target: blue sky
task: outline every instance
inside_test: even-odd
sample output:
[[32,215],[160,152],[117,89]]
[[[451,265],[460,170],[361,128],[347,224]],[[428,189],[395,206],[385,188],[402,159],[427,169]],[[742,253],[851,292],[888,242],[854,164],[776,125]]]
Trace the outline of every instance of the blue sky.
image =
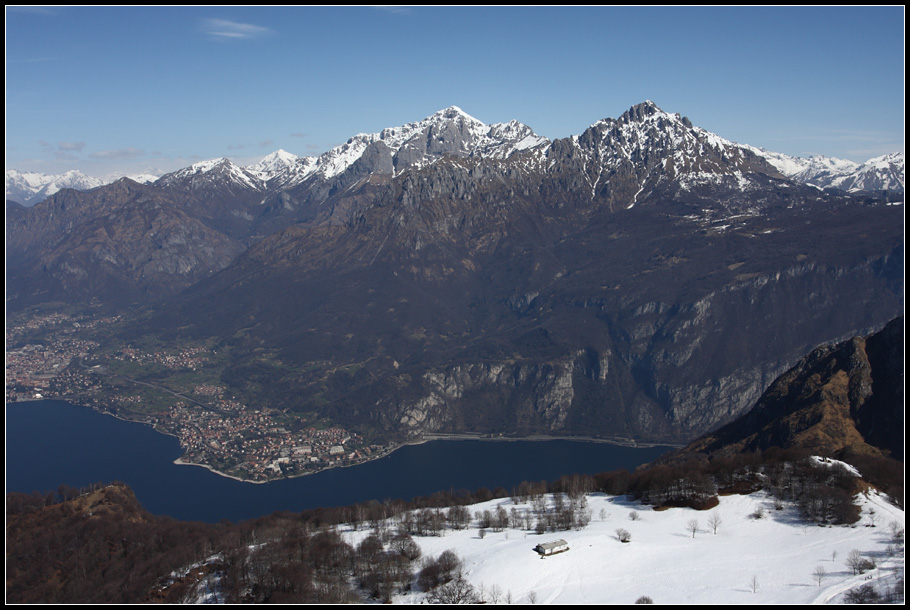
[[545,7],[290,7],[6,7],[6,168],[54,173],[74,168],[97,177],[148,170],[171,171],[204,159],[227,156],[246,165],[279,148],[302,156],[323,153],[355,134],[416,121],[453,104],[487,124],[517,119],[549,139],[576,135],[599,119],[616,116],[646,99],[728,139],[796,156],[827,155],[859,161],[904,148],[904,7],[839,8]]

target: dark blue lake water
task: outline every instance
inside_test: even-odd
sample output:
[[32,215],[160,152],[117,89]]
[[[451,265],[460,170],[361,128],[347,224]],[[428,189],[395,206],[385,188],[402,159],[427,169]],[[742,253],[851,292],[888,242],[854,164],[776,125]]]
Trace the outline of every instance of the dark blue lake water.
[[589,474],[621,468],[632,469],[661,455],[669,448],[630,448],[601,443],[570,441],[517,441],[513,442],[439,441],[404,447],[383,458],[354,467],[334,469],[296,479],[260,484],[245,483],[217,475],[201,467],[179,466],[173,463],[182,453],[176,439],[156,432],[149,426],[122,421],[60,400],[6,404],[6,490],[23,492],[56,490],[61,483],[76,487],[98,482],[122,481],[131,486],[142,505],[151,512],[180,519],[213,522],[254,518],[280,510],[299,511],[315,507],[348,505],[372,499],[410,499],[439,491],[503,487],[508,490],[522,481],[554,480],[564,474]]

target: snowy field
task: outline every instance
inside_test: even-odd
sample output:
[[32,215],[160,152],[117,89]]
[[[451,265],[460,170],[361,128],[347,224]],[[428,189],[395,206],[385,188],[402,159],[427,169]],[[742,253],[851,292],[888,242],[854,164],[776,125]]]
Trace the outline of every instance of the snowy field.
[[[444,537],[414,537],[424,556],[434,558],[447,549],[453,550],[464,562],[464,575],[487,603],[588,604],[613,603],[629,604],[646,595],[655,603],[696,604],[783,604],[842,603],[844,592],[872,581],[881,593],[893,586],[904,569],[904,548],[893,543],[890,523],[904,528],[904,513],[875,493],[857,496],[862,508],[862,518],[855,526],[822,526],[808,524],[793,506],[775,511],[773,499],[763,492],[745,496],[723,496],[718,507],[708,511],[677,508],[657,512],[624,496],[587,495],[592,520],[586,528],[539,535],[533,532],[510,529],[500,532],[486,531],[482,538],[476,525],[461,531],[446,530]],[[864,574],[854,575],[846,561],[855,548],[878,566]],[[543,558],[533,550],[538,543],[563,538],[569,544],[569,551]],[[510,497],[470,506],[471,515],[483,510],[532,508],[529,504],[514,505]],[[393,603],[426,603],[423,592],[396,596]],[[346,529],[342,534],[352,544],[357,545],[369,532]],[[622,528],[631,533],[631,542],[620,543],[615,530]],[[712,513],[720,518],[715,534],[710,522]],[[753,515],[760,510],[764,516],[758,520]],[[693,537],[693,519],[699,522]],[[638,519],[629,518],[634,510]]]

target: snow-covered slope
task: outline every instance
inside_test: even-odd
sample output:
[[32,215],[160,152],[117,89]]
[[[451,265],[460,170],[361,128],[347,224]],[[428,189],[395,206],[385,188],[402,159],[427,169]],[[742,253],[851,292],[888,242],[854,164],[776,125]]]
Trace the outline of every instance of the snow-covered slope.
[[834,181],[831,185],[849,191],[862,190],[886,190],[904,191],[904,153],[896,152],[871,159],[858,166],[852,173]]
[[[845,591],[870,582],[881,591],[894,586],[904,567],[903,546],[896,550],[888,526],[893,522],[904,528],[904,513],[875,492],[856,496],[862,507],[862,521],[852,526],[822,527],[805,522],[794,507],[775,511],[772,499],[763,493],[719,497],[720,505],[708,511],[675,508],[657,512],[624,497],[590,494],[586,500],[593,519],[585,529],[538,535],[533,532],[509,529],[480,536],[476,526],[462,531],[447,530],[442,537],[415,537],[424,557],[434,558],[451,549],[464,561],[464,577],[487,602],[558,604],[631,604],[644,595],[664,604],[801,604],[842,602]],[[877,567],[863,575],[855,575],[845,562],[853,549],[876,561]],[[569,551],[542,559],[533,549],[539,543],[561,538],[568,543]],[[468,507],[472,515],[502,505],[507,510],[531,510],[531,505],[514,504],[507,498]],[[394,603],[425,603],[426,593],[416,592],[395,596]],[[346,530],[343,536],[355,545],[370,532]],[[620,543],[615,530],[625,528],[631,535],[630,543]],[[713,514],[721,518],[715,534],[709,522]],[[694,519],[698,522],[694,536],[688,524]],[[630,513],[637,512],[638,520],[630,520]]]
[[763,157],[784,175],[800,183],[813,185],[822,188],[835,188],[847,191],[874,190],[883,190],[904,191],[904,155],[899,151],[871,159],[861,164],[846,160],[821,156],[814,156],[807,158],[794,157],[747,146],[751,150]]
[[101,186],[106,183],[99,179],[88,176],[76,170],[71,170],[59,175],[48,175],[36,172],[22,172],[10,168],[6,173],[6,199],[18,202],[28,206],[47,198],[64,188],[69,188],[79,190],[87,190]]
[[393,173],[427,165],[447,154],[462,156],[480,155],[489,158],[506,158],[514,152],[548,144],[548,140],[535,134],[530,128],[516,121],[488,126],[453,105],[422,120],[397,127],[387,128],[378,133],[355,135],[344,144],[325,153],[317,159],[315,172],[327,179],[343,172],[361,158],[370,146],[376,146],[390,153]]
[[246,167],[248,171],[256,176],[270,187],[281,188],[288,188],[301,182],[317,168],[317,157],[310,156],[306,157],[299,157],[280,149],[265,157],[257,163]]
[[179,186],[194,190],[210,187],[216,185],[223,187],[237,187],[254,191],[264,190],[266,184],[259,176],[247,169],[239,166],[223,157],[196,163],[189,167],[162,176],[155,184],[159,186]]

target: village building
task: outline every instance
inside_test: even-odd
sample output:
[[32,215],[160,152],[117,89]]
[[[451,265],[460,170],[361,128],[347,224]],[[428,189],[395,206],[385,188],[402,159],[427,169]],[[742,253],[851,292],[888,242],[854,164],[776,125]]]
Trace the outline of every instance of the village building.
[[569,549],[567,542],[561,539],[539,544],[533,549],[542,556],[547,556],[558,553],[568,551]]

